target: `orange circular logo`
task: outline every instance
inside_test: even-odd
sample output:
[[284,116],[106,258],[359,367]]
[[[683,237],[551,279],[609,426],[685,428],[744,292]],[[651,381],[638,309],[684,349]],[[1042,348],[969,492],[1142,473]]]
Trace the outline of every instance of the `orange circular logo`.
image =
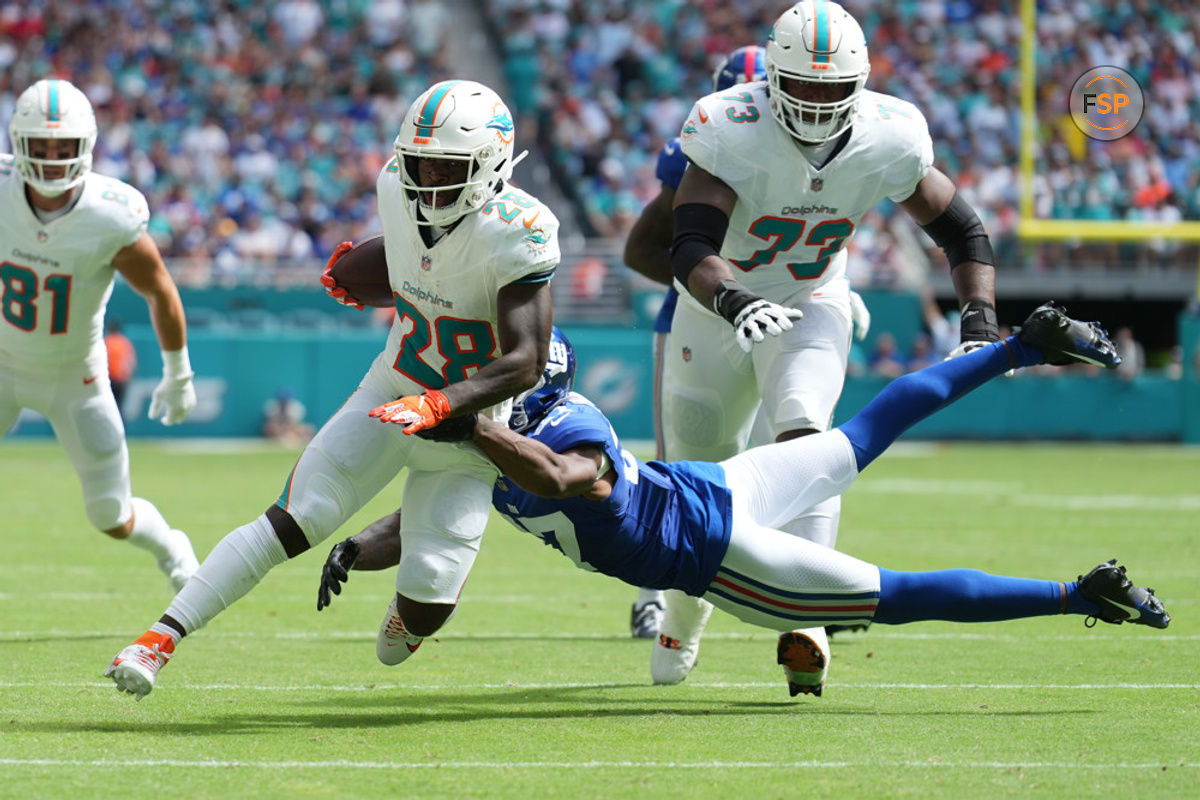
[[1076,80],[1070,92],[1069,101],[1071,117],[1075,125],[1087,136],[1102,141],[1113,141],[1129,134],[1136,128],[1144,113],[1145,99],[1141,87],[1127,71],[1115,66],[1100,66],[1088,70]]

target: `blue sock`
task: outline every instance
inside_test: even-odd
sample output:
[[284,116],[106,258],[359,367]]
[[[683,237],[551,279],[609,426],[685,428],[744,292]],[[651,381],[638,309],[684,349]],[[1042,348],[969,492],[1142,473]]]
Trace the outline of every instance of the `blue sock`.
[[886,386],[871,402],[852,418],[838,427],[851,443],[860,473],[907,429],[991,379],[1011,369],[1043,363],[1044,357],[1040,350],[1021,341],[1015,335],[958,357],[937,363],[916,372],[900,376]]
[[1000,576],[969,569],[954,569],[920,573],[892,571],[880,568],[881,586],[878,607],[873,621],[885,624],[900,624],[928,620],[940,620],[960,622],[987,622],[1065,613],[1091,615],[1098,613],[1098,606],[1082,597],[1076,581],[1062,582]]

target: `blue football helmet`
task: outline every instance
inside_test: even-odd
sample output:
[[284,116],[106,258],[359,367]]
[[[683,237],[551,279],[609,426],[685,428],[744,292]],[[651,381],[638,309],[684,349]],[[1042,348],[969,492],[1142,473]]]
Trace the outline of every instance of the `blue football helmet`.
[[547,364],[539,381],[530,389],[515,398],[508,426],[516,432],[523,433],[535,427],[552,408],[564,400],[571,392],[576,370],[576,359],[572,344],[556,325],[552,330]]
[[765,48],[753,45],[736,48],[714,71],[713,76],[714,92],[720,92],[738,84],[762,80],[766,79]]

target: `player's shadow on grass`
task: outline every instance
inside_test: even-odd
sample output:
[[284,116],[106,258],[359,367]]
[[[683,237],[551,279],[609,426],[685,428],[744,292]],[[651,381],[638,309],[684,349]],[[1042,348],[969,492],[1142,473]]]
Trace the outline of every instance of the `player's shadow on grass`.
[[0,648],[10,645],[24,645],[36,643],[71,642],[89,640],[117,640],[116,635],[109,633],[64,632],[60,634],[35,634],[16,636],[9,634],[0,639]]
[[[748,713],[777,716],[796,714],[851,717],[982,717],[1003,718],[1074,717],[1107,713],[1104,709],[1069,708],[996,711],[973,709],[904,711],[883,711],[868,705],[842,706],[787,700],[772,702],[669,696],[664,688],[662,697],[624,697],[614,692],[652,689],[643,684],[607,685],[543,688],[514,688],[508,691],[413,694],[402,687],[356,693],[339,692],[316,698],[317,691],[289,702],[293,710],[270,713],[255,712],[206,716],[201,712],[191,713],[165,702],[156,709],[152,701],[138,708],[132,716],[126,709],[114,709],[122,718],[99,721],[61,720],[11,724],[8,732],[73,733],[84,731],[117,734],[255,734],[283,729],[321,730],[390,728],[502,720],[628,719],[666,715],[686,717],[744,717]],[[331,710],[316,710],[326,705]]]

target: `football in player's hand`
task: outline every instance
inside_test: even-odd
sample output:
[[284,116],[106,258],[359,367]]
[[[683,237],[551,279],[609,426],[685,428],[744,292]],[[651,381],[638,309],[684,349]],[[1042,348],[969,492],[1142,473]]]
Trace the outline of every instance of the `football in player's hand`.
[[367,306],[380,307],[390,307],[394,305],[394,298],[390,282],[382,235],[375,235],[361,241],[335,261],[329,271],[338,288],[344,289],[347,295]]

